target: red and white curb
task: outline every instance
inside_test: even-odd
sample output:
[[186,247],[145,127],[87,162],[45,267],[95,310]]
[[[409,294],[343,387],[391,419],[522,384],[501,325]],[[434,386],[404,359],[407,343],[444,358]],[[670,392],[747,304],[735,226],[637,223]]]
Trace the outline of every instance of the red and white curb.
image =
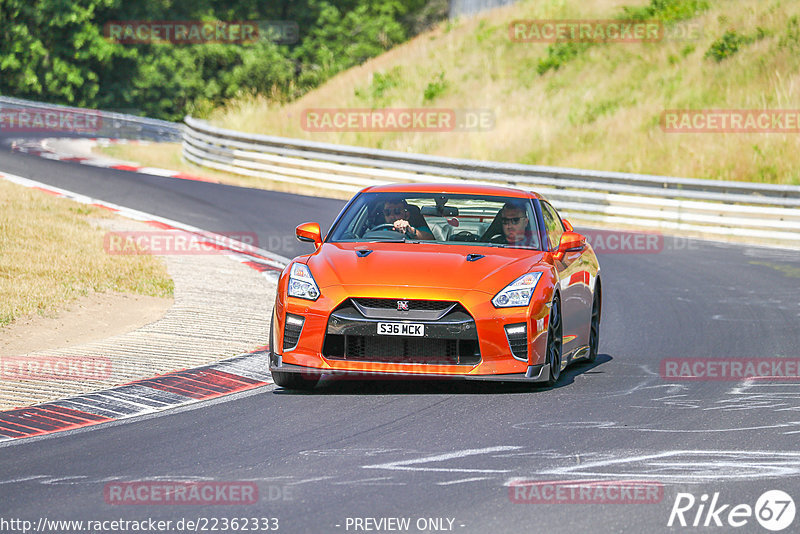
[[[0,442],[36,436],[118,420],[161,411],[270,384],[271,376],[268,370],[268,356],[266,348],[213,364],[141,380],[106,390],[37,405],[0,412]],[[8,173],[0,172],[0,177],[10,182],[81,203],[108,209],[126,218],[144,222],[154,227],[189,233],[197,240],[212,246],[231,259],[255,269],[270,280],[276,281],[279,274],[291,260],[284,257],[256,247],[170,219],[128,208]]]
[[0,412],[0,442],[33,437],[69,430],[155,413],[268,385],[272,383],[268,368],[268,356],[266,346],[256,351],[213,364],[136,381],[106,390],[23,408]]
[[[137,164],[94,155],[89,156],[77,155],[75,153],[57,150],[51,147],[52,143],[58,141],[77,141],[73,139],[47,138],[39,140],[16,140],[11,143],[12,151],[24,153],[52,160],[77,163],[102,168],[106,168],[162,177],[213,183],[220,183],[219,181],[195,175],[162,168],[141,166]],[[99,138],[91,138],[90,141],[98,146],[109,146],[113,144],[132,144],[147,145],[151,142],[121,139]],[[87,141],[87,139],[81,139],[78,141]]]

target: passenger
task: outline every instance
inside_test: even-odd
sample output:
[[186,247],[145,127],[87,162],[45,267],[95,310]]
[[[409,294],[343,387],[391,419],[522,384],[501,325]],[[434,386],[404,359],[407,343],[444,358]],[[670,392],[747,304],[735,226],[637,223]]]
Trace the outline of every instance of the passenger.
[[511,201],[505,204],[501,210],[500,215],[500,220],[502,227],[502,237],[496,240],[496,242],[520,246],[535,246],[538,240],[534,238],[533,234],[524,204]]

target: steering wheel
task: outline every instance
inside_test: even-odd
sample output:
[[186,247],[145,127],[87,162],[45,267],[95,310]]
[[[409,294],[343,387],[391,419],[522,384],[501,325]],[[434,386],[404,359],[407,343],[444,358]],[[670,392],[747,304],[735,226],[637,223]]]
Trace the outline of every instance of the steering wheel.
[[384,230],[394,230],[394,228],[393,223],[384,223],[369,229],[368,232]]
[[477,241],[477,236],[472,233],[468,231],[464,230],[457,233],[450,237],[450,240],[454,241],[473,242]]
[[370,236],[377,238],[378,237],[385,239],[392,237],[388,232],[393,232],[394,236],[401,236],[406,235],[402,232],[397,232],[394,227],[392,223],[384,223],[376,226],[365,231],[361,238],[364,238]]
[[500,233],[492,235],[493,236],[489,237],[488,242],[493,243],[505,243],[506,241],[504,234]]

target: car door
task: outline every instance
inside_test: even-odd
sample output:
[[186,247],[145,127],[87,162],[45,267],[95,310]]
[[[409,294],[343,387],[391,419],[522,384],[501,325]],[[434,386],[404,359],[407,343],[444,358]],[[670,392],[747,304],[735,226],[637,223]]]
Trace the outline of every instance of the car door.
[[589,273],[586,269],[586,263],[581,259],[585,250],[566,252],[560,259],[556,253],[558,249],[562,235],[565,231],[565,227],[560,217],[554,208],[544,200],[540,204],[549,247],[554,256],[554,264],[559,276],[562,314],[563,351],[564,361],[571,352],[588,345],[589,335],[589,321],[591,310],[592,297],[589,285]]

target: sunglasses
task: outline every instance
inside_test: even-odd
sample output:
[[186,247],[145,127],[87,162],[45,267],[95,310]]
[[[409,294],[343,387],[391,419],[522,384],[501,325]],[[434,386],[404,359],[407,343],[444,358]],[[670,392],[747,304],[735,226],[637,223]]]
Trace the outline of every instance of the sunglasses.
[[389,216],[393,214],[396,215],[400,215],[404,214],[407,210],[404,208],[395,208],[394,210],[388,209],[389,210],[384,210],[383,212],[385,216]]
[[517,224],[523,219],[527,217],[515,217],[507,218],[503,217],[500,222],[504,225],[510,225],[508,224],[515,225]]

